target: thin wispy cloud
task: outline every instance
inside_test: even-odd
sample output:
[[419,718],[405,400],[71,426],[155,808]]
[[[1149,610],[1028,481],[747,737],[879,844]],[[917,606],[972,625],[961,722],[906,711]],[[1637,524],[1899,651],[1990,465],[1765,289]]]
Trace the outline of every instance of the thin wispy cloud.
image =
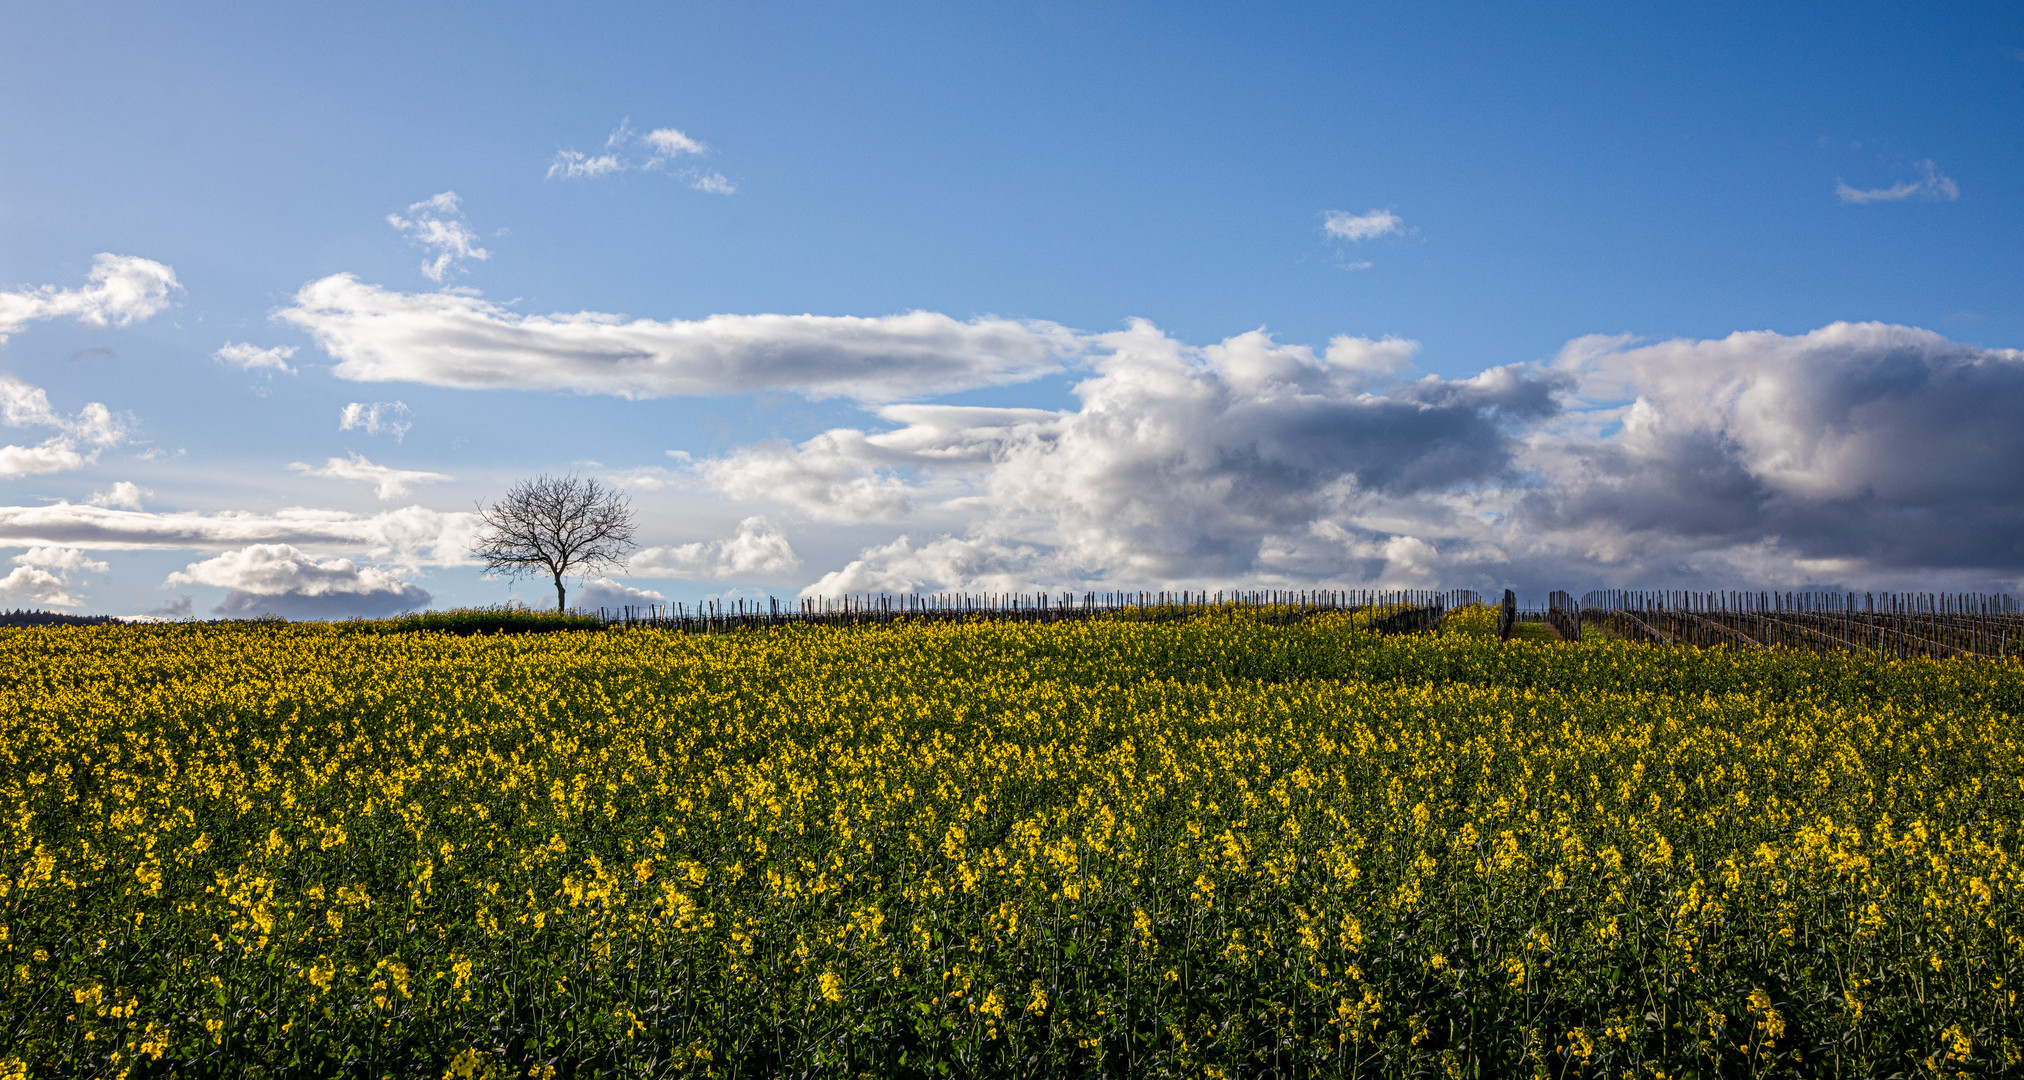
[[701,174],[691,181],[690,186],[697,190],[715,194],[735,194],[737,187],[721,173],[712,172],[705,174]]
[[263,348],[247,343],[228,343],[213,353],[214,358],[223,364],[248,371],[271,370],[293,375],[297,371],[287,363],[297,350],[292,346],[280,346]]
[[412,485],[448,481],[455,478],[445,474],[427,471],[399,469],[376,464],[354,452],[345,458],[331,457],[320,468],[301,462],[290,463],[290,468],[310,476],[369,483],[375,486],[377,497],[383,501],[405,496]]
[[313,507],[291,507],[269,512],[239,511],[174,511],[152,512],[61,502],[55,504],[0,506],[0,546],[71,546],[89,550],[170,549],[219,549],[250,544],[289,544],[324,551],[351,553],[406,567],[463,565],[480,522],[476,513],[438,511],[415,505],[368,515]]
[[422,273],[435,283],[444,283],[462,260],[488,260],[490,253],[478,244],[478,237],[464,220],[459,198],[454,191],[446,191],[409,206],[406,217],[399,214],[388,214],[387,222],[432,256],[421,265]]
[[545,173],[549,179],[586,180],[629,171],[660,171],[685,182],[693,189],[708,193],[728,195],[737,192],[736,184],[720,172],[705,172],[685,161],[712,153],[708,146],[677,128],[665,127],[638,133],[626,119],[608,136],[601,151],[592,153],[569,149],[558,150]]
[[1403,232],[1404,222],[1400,216],[1388,210],[1374,209],[1360,215],[1342,211],[1330,211],[1326,213],[1323,225],[1324,233],[1333,238],[1355,242],[1366,241]]
[[627,166],[618,156],[609,153],[593,155],[571,150],[559,150],[546,173],[549,178],[584,179],[626,170]]
[[1960,197],[1959,185],[1952,179],[1938,172],[1935,164],[1931,159],[1913,163],[1920,176],[1916,181],[1903,181],[1886,188],[1858,189],[1842,181],[1837,181],[1836,193],[1841,202],[1848,204],[1864,204],[1912,200],[1937,201],[1954,201]]
[[347,403],[340,411],[339,431],[361,430],[368,435],[377,435],[384,432],[391,434],[397,442],[403,441],[405,433],[412,428],[412,410],[401,401],[368,403],[358,402]]
[[653,130],[640,137],[640,141],[652,148],[660,159],[671,159],[684,154],[700,155],[708,151],[704,145],[675,128],[662,128]]

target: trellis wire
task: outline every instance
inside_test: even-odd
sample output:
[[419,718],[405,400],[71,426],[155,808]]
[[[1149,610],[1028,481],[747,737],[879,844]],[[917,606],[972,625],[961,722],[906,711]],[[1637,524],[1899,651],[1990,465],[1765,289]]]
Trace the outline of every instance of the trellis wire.
[[1618,637],[1668,644],[1756,649],[1778,647],[1818,652],[1843,651],[1888,658],[2011,657],[2024,645],[2024,605],[2004,594],[1786,591],[1678,591],[1601,590],[1584,595],[1574,615],[1581,624],[1606,626]]
[[610,626],[649,627],[701,633],[796,624],[851,625],[905,621],[952,621],[973,620],[1049,622],[1112,616],[1158,621],[1189,618],[1214,610],[1243,609],[1267,619],[1294,621],[1315,613],[1391,609],[1377,621],[1378,629],[1400,631],[1434,628],[1448,609],[1478,602],[1477,594],[1467,590],[1212,590],[885,594],[868,594],[805,598],[784,602],[778,598],[722,600],[598,609],[597,615]]
[[[1578,640],[1584,626],[1604,626],[1616,637],[1668,645],[1844,651],[1880,657],[2011,657],[2024,647],[2024,604],[2005,594],[1864,592],[1610,589],[1588,592],[1577,602],[1568,592],[1554,591],[1545,612],[1521,611],[1518,618],[1544,621],[1563,639]],[[1389,609],[1372,626],[1392,633],[1437,629],[1448,610],[1482,602],[1472,590],[1248,590],[1210,590],[860,594],[784,601],[773,597],[598,609],[606,625],[706,633],[797,624],[838,625],[967,620],[1050,622],[1113,616],[1155,621],[1185,619],[1216,610],[1244,609],[1262,618],[1293,622],[1314,613]]]

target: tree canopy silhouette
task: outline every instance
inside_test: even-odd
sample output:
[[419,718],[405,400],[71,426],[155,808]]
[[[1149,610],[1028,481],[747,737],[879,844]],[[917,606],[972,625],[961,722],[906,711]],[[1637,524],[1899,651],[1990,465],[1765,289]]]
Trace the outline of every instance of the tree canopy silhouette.
[[560,478],[545,475],[516,483],[498,503],[478,506],[483,525],[472,551],[489,570],[513,576],[546,572],[554,581],[559,612],[566,610],[565,576],[621,567],[635,546],[636,521],[628,497],[605,483],[571,474]]

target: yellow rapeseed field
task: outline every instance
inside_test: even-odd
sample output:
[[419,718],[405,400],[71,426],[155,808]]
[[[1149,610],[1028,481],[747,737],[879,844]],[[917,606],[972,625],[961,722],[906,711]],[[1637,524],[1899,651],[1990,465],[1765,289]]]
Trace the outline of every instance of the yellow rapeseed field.
[[645,630],[489,636],[375,632],[362,624],[0,630],[0,1025],[0,1077],[191,1075],[1483,1076],[1986,1075],[2019,1071],[2024,1039],[2015,998],[2024,970],[2024,666],[1494,641],[1494,613],[1460,612],[1441,635],[1380,636],[1341,614],[1282,624],[1237,611],[1186,619],[797,628],[706,637]]

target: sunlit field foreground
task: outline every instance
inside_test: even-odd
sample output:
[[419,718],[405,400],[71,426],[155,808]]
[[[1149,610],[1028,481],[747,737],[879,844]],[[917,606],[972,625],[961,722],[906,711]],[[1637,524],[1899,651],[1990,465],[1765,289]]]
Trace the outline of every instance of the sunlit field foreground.
[[1337,614],[1277,626],[1240,612],[1158,624],[1127,620],[786,629],[710,637],[646,630],[506,636],[372,633],[348,625],[38,629],[0,631],[0,950],[0,1075],[618,1075],[1491,1076],[2003,1073],[2018,1070],[2024,1035],[2014,1003],[2024,964],[2018,832],[2024,820],[2024,665],[1493,640],[1489,611],[1463,611],[1435,635],[1380,636]]

